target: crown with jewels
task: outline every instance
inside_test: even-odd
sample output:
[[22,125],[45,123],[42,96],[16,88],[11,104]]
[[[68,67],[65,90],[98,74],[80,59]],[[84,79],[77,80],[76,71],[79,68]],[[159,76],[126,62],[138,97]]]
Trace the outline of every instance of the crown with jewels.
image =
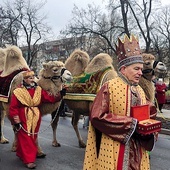
[[119,37],[118,40],[118,44],[116,46],[116,52],[118,59],[118,68],[120,69],[123,65],[127,66],[135,63],[143,63],[143,58],[141,54],[141,51],[139,45],[138,39],[133,35],[130,36],[130,38],[126,35],[125,35],[123,40],[122,41]]

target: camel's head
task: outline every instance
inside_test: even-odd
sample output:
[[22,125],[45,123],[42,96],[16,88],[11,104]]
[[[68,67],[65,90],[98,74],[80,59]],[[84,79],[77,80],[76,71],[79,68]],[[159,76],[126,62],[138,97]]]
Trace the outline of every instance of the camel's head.
[[51,81],[56,82],[59,80],[61,80],[63,82],[71,81],[72,79],[72,75],[65,67],[63,62],[59,61],[50,61],[47,63],[43,63],[43,68],[40,74],[40,77],[42,77],[46,79],[50,79]]
[[155,71],[155,75],[158,76],[160,74],[166,74],[167,73],[167,69],[166,65],[162,62],[160,62],[160,61],[155,64],[156,65],[154,71]]
[[167,69],[166,65],[162,62],[158,61],[155,60],[155,57],[151,54],[144,53],[142,54],[144,62],[143,72],[143,76],[150,80],[152,80],[154,77],[159,75],[160,74],[165,74],[167,70]]

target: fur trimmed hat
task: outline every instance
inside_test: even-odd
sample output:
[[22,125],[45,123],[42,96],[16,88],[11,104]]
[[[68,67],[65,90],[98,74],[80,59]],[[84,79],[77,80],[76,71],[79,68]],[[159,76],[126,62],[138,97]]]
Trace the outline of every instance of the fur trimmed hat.
[[118,44],[116,46],[116,52],[118,59],[118,67],[119,71],[120,69],[123,65],[127,66],[135,63],[144,63],[143,60],[143,56],[142,58],[141,51],[139,45],[138,39],[133,35],[130,36],[130,38],[126,35],[125,35],[123,40],[122,41],[119,37],[118,40]]

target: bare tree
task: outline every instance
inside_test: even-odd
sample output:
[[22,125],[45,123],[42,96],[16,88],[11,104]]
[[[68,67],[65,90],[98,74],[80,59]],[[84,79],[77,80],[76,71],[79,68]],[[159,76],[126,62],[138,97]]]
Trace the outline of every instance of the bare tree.
[[18,29],[20,28],[19,25],[20,24],[17,24],[12,16],[10,18],[8,15],[5,10],[4,10],[2,6],[0,9],[0,45],[1,47],[5,45],[7,43],[17,45],[17,41]]
[[[76,6],[74,6],[73,13],[72,11],[73,17],[70,24],[68,25],[67,26],[66,30],[61,32],[63,35],[68,36],[78,37],[83,36],[85,35],[88,42],[86,45],[87,50],[85,51],[94,51],[97,53],[101,52],[106,52],[112,55],[113,54],[115,53],[114,43],[115,39],[119,33],[117,32],[123,27],[118,23],[119,17],[116,12],[115,14],[113,10],[112,13],[107,14],[100,9],[100,7],[93,5],[95,4],[91,5],[89,4],[87,8],[88,9],[80,9]],[[93,56],[96,54],[92,54]]]
[[[153,0],[143,0],[142,3],[142,5],[138,4],[135,0],[133,3],[129,3],[129,1],[127,1],[133,15],[135,19],[141,34],[145,42],[145,46],[146,48],[145,52],[149,52],[150,47],[151,43],[151,31],[153,27],[152,26],[153,23],[151,19],[149,18],[151,17],[152,3]],[[135,12],[138,11],[138,14]],[[143,21],[145,22],[140,22]],[[140,15],[141,14],[143,15]]]
[[[109,13],[107,14],[100,10],[100,8],[95,6],[89,5],[88,6],[87,10],[83,9],[80,9],[75,6],[73,10],[73,18],[70,25],[68,25],[66,31],[61,32],[66,35],[77,36],[81,36],[85,35],[94,39],[97,37],[97,41],[101,43],[95,44],[99,52],[100,51],[104,51],[113,54],[115,53],[114,44],[116,39],[124,33],[129,35],[133,32],[139,34],[143,39],[145,43],[145,52],[149,52],[151,45],[152,40],[151,37],[151,33],[153,26],[154,21],[151,17],[152,8],[153,6],[151,2],[155,0],[143,0],[140,5],[137,0],[122,0],[118,1],[110,0],[108,4],[108,9]],[[89,47],[94,47],[93,45]],[[92,50],[92,48],[89,49]]]
[[[48,33],[49,33],[51,28],[47,26],[48,25],[44,22],[46,18],[46,16],[41,13],[40,15],[40,12],[46,2],[42,1],[39,3],[33,0],[16,0],[12,2],[8,1],[6,2],[4,7],[5,11],[5,15],[8,20],[9,20],[9,24],[8,28],[9,32],[14,29],[14,26],[16,28],[15,24],[17,24],[19,29],[17,29],[17,39],[19,43],[20,41],[20,45],[25,46],[24,51],[25,57],[27,62],[30,67],[32,66],[33,62],[36,58],[36,55],[39,50],[39,46],[38,43]],[[11,33],[11,40],[13,36],[11,31]],[[15,44],[17,44],[13,42],[15,41],[12,42]]]
[[[154,25],[154,21],[152,17],[152,14],[156,7],[157,7],[156,4],[158,3],[160,3],[153,0],[144,0],[140,1],[136,0],[119,0],[120,4],[119,5],[117,1],[117,8],[118,8],[122,9],[120,10],[122,17],[122,24],[124,28],[124,32],[123,30],[122,33],[126,33],[128,36],[132,33],[135,33],[140,35],[140,39],[141,37],[144,41],[145,45],[143,45],[145,48],[145,52],[149,52],[149,49],[150,51],[152,41],[151,32],[153,29]],[[109,6],[115,2],[114,0],[110,0],[109,5]]]
[[159,12],[154,18],[156,23],[154,29],[152,33],[153,41],[154,48],[158,55],[160,61],[162,61],[166,62],[166,64],[169,68],[170,64],[169,65],[170,61],[170,7],[166,6],[166,7],[159,11]]

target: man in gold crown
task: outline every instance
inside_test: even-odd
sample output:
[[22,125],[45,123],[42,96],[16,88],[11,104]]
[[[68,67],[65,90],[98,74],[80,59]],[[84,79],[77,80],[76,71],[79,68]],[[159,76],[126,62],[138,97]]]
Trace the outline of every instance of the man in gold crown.
[[140,106],[146,104],[146,100],[144,92],[138,84],[140,78],[142,74],[143,64],[143,59],[140,50],[138,40],[133,35],[129,38],[126,34],[123,40],[118,39],[118,45],[116,45],[116,50],[118,58],[118,76],[115,78],[107,82],[102,86],[95,99],[91,108],[90,121],[87,144],[84,161],[84,165],[83,170],[102,170],[106,169],[111,170],[149,170],[150,168],[148,153],[147,151],[151,151],[153,148],[155,139],[154,138],[154,134],[144,135],[139,134],[136,130],[137,126],[138,120],[132,116],[131,110],[132,106]]
[[9,113],[12,124],[15,126],[17,134],[17,147],[16,154],[23,162],[26,166],[26,167],[30,169],[34,169],[36,166],[35,162],[37,153],[37,148],[36,141],[41,121],[41,116],[39,108],[40,105],[45,102],[49,102],[53,103],[57,102],[61,100],[63,94],[61,92],[59,93],[55,96],[50,95],[49,93],[36,84],[34,80],[35,76],[33,71],[30,70],[23,73],[23,84],[19,87],[14,90],[13,93],[10,104]]

